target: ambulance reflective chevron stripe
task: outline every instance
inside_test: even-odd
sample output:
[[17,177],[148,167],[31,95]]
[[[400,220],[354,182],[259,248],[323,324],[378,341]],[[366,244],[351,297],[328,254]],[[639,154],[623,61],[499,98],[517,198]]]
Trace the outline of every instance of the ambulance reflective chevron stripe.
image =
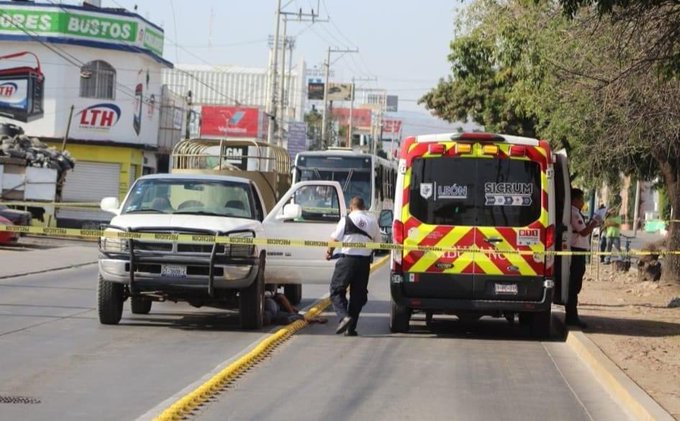
[[[462,142],[463,148],[455,141],[428,142],[413,142],[403,148],[401,158],[405,160],[400,220],[403,224],[404,250],[402,271],[414,273],[477,274],[504,276],[545,276],[547,264],[552,265],[552,257],[545,258],[546,242],[546,230],[549,225],[549,199],[548,194],[549,146],[544,141],[537,144],[505,142],[482,143]],[[491,160],[502,162],[524,162],[538,164],[525,171],[535,174],[524,181],[511,183],[495,174],[489,175],[494,192],[474,199],[481,212],[493,211],[500,215],[493,225],[483,224],[478,226],[431,223],[439,219],[445,220],[447,216],[434,218],[428,223],[424,223],[413,215],[411,207],[413,194],[421,203],[425,199],[429,200],[430,189],[435,198],[428,203],[439,212],[450,212],[448,208],[441,210],[437,198],[437,183],[422,183],[424,175],[420,175],[421,185],[412,187],[414,160],[420,158],[426,159],[440,157],[446,159],[452,173],[467,158],[491,164]],[[523,218],[523,223],[503,224],[504,209],[509,206],[520,211],[531,210],[530,219]],[[408,250],[409,246],[429,246],[455,248],[454,252]],[[473,179],[469,188],[484,189],[483,181]],[[461,176],[452,178],[465,178],[464,170],[460,168]],[[454,191],[449,183],[444,191]],[[466,190],[461,201],[468,199]],[[472,206],[472,199],[464,206]],[[517,164],[522,172],[523,164]],[[523,185],[528,192],[522,192]]]

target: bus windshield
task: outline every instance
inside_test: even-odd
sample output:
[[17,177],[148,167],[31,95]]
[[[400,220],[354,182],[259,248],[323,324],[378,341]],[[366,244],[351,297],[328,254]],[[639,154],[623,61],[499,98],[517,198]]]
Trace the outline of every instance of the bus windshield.
[[348,157],[326,156],[300,156],[298,160],[297,167],[299,179],[295,181],[303,181],[326,180],[339,182],[342,188],[347,206],[352,197],[359,196],[363,198],[366,208],[369,209],[372,204],[372,166],[370,157]]

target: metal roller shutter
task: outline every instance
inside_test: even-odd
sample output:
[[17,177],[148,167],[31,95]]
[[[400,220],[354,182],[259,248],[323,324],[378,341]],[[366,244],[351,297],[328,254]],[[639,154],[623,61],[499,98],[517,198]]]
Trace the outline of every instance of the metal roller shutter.
[[[62,202],[98,202],[105,197],[119,197],[119,187],[120,163],[107,163],[78,161],[74,169],[68,173],[62,194]],[[113,214],[99,210],[59,208],[57,212],[57,217],[60,221],[67,220],[109,222]],[[67,223],[61,226],[79,226],[80,224]]]

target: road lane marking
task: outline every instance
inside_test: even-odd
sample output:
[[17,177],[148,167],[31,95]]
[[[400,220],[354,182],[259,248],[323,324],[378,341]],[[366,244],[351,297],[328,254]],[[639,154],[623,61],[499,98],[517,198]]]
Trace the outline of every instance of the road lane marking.
[[[192,391],[178,399],[164,410],[154,419],[158,421],[173,420],[182,420],[203,405],[211,398],[222,391],[244,373],[253,367],[265,357],[271,354],[274,349],[297,332],[309,324],[309,320],[321,314],[330,304],[330,298],[326,295],[311,306],[304,315],[304,320],[298,320],[282,328],[255,344],[252,349],[229,364]],[[389,254],[377,260],[371,267],[371,274],[389,260]]]

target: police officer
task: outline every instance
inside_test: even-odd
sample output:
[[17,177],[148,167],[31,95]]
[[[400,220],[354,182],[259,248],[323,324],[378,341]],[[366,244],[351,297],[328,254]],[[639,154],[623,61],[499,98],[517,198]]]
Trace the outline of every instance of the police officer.
[[[358,318],[362,308],[367,301],[367,290],[372,254],[372,249],[346,247],[341,249],[332,278],[330,288],[330,297],[336,312],[340,320],[335,334],[345,333],[346,336],[357,336],[356,327]],[[364,200],[358,196],[354,196],[350,202],[350,213],[340,220],[335,230],[331,235],[331,240],[346,242],[379,242],[380,232],[376,218],[366,211]],[[326,252],[326,259],[330,260],[333,256],[334,248],[330,247]],[[349,286],[350,290],[350,298],[348,303],[346,293]]]
[[580,320],[577,309],[578,301],[578,295],[582,288],[583,278],[586,268],[586,257],[585,252],[589,251],[590,247],[590,235],[600,221],[595,218],[591,219],[586,225],[581,210],[585,204],[584,193],[581,189],[575,188],[571,188],[571,227],[572,231],[571,244],[571,251],[578,253],[571,256],[570,279],[568,301],[566,308],[565,323],[568,325],[586,328],[587,324]]

